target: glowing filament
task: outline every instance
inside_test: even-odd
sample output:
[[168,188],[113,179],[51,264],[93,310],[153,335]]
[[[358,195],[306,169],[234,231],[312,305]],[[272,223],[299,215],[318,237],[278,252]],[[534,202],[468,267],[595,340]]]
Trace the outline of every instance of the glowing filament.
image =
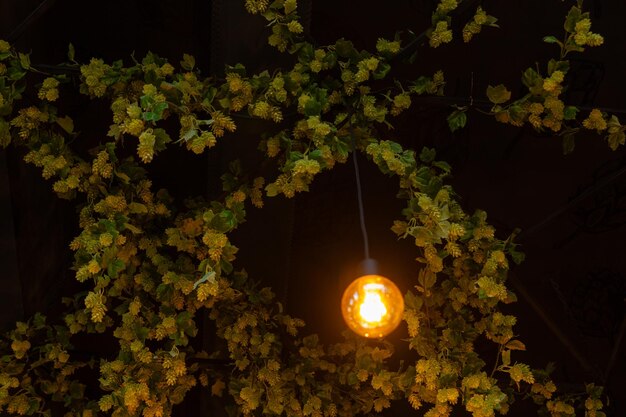
[[364,325],[379,325],[387,313],[387,309],[381,297],[380,292],[384,290],[383,286],[379,284],[369,284],[364,286],[365,294],[364,298],[359,307],[359,314],[364,321]]

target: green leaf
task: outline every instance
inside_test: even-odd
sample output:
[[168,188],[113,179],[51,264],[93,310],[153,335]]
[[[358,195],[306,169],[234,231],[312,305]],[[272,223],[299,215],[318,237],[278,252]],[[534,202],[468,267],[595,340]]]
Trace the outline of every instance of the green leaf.
[[391,69],[391,67],[388,63],[384,62],[380,62],[376,70],[373,74],[373,78],[378,80],[386,77],[388,73]]
[[562,60],[558,61],[554,59],[550,59],[548,63],[548,74],[553,74],[555,70],[556,71],[560,71],[564,73],[567,73],[569,69],[569,61],[564,61]]
[[313,159],[319,162],[323,162],[323,155],[321,150],[320,149],[316,149],[308,153],[308,157],[309,159]]
[[509,116],[512,122],[515,122],[522,123],[527,113],[523,108],[522,106],[518,105],[511,105],[508,109]]
[[420,310],[423,304],[423,300],[422,298],[415,295],[411,292],[407,291],[404,298],[405,306],[408,308],[418,311]]
[[270,183],[272,184],[268,184],[265,188],[266,194],[268,197],[273,197],[277,195],[278,195],[278,189],[277,187],[274,183]]
[[313,61],[315,50],[314,52],[314,47],[310,44],[306,43],[308,44],[301,45],[303,46],[299,49],[298,57],[300,62],[304,64],[309,63],[312,59]]
[[36,328],[41,328],[45,325],[46,321],[46,316],[38,312],[37,312],[34,317],[33,320],[33,326]]
[[197,136],[198,136],[198,131],[195,129],[191,129],[187,131],[186,131],[184,135],[181,136],[181,139],[185,141],[188,141]]
[[425,289],[427,289],[431,288],[435,285],[436,281],[436,274],[432,272],[429,270],[424,270],[426,271],[424,277],[423,285]]
[[356,53],[353,43],[344,39],[339,39],[335,44],[335,51],[339,57],[346,58],[350,57]]
[[141,229],[129,223],[125,223],[125,228],[129,230],[134,234],[139,234],[143,233]]
[[150,96],[148,95],[144,95],[140,97],[140,104],[143,109],[148,109],[154,101],[154,99]]
[[509,250],[509,254],[514,262],[514,263],[518,265],[522,263],[523,262],[525,258],[525,254],[512,248],[510,249]]
[[574,44],[568,44],[565,48],[566,52],[584,52],[585,50],[585,48],[581,46]]
[[42,400],[35,398],[30,398],[28,401],[28,408],[25,413],[25,415],[33,415],[40,407],[40,401]]
[[511,93],[504,85],[500,84],[500,85],[494,87],[489,85],[486,92],[488,98],[492,103],[497,104],[501,104],[507,102],[511,97]]
[[118,178],[119,178],[121,182],[125,184],[129,184],[130,182],[130,177],[126,174],[122,172],[116,171],[115,170],[114,175]]
[[121,270],[125,268],[125,263],[120,259],[115,259],[107,265],[107,274],[112,278],[118,277],[117,276]]
[[543,39],[544,42],[547,43],[556,43],[560,45],[562,45],[562,44],[556,37],[552,36],[545,36]]
[[457,130],[462,128],[466,125],[467,119],[466,110],[454,110],[447,118],[448,125],[452,133]]
[[160,118],[156,113],[152,112],[144,112],[142,115],[142,119],[145,121],[154,122],[158,121]]
[[114,235],[117,233],[116,225],[112,220],[102,219],[98,222],[98,225],[101,231],[105,231]]
[[159,285],[158,286],[156,290],[157,299],[163,301],[172,299],[171,298],[171,294],[173,294],[173,289],[172,285],[168,284],[163,284],[163,283]]
[[162,117],[163,113],[168,107],[168,103],[166,102],[160,102],[153,106],[153,112],[157,114],[159,119],[159,121]]
[[291,152],[287,155],[287,161],[291,162],[295,162],[304,159],[304,155],[301,152],[295,151]]
[[286,1],[284,5],[284,8],[285,14],[289,14],[296,10],[297,6],[297,2],[295,1]]
[[586,391],[590,396],[594,398],[599,399],[603,392],[604,388],[601,386],[594,386],[596,385],[592,383],[590,384],[586,384]]
[[30,59],[28,54],[20,53],[18,54],[19,58],[19,61],[22,68],[26,70],[30,69],[31,65],[30,63]]
[[69,61],[74,62],[75,60],[75,49],[72,43],[69,43],[67,56]]
[[23,78],[26,74],[26,71],[24,70],[19,66],[11,66],[7,71],[8,77],[12,80],[19,80]]
[[68,116],[64,116],[66,117],[61,117],[56,119],[56,123],[65,131],[71,135],[74,131],[74,125],[73,120]]
[[231,274],[233,272],[233,268],[234,269],[232,264],[224,259],[221,259],[220,264],[222,271],[227,274]]
[[611,150],[616,151],[619,146],[624,144],[626,140],[626,135],[623,131],[619,131],[608,135],[607,139],[609,146]]
[[158,128],[153,130],[153,132],[155,136],[155,145],[154,147],[156,151],[162,151],[166,148],[166,144],[171,142],[171,138],[167,132],[162,128]]
[[431,79],[425,76],[420,76],[414,83],[409,90],[418,94],[423,94],[426,90],[430,84],[431,80]]
[[144,214],[148,212],[147,206],[143,204],[135,202],[131,202],[128,206],[129,212],[133,214]]
[[502,360],[502,364],[505,366],[509,366],[511,362],[510,351],[511,350],[504,349],[501,355]]
[[575,27],[576,23],[582,19],[581,11],[579,7],[573,6],[569,11],[565,19],[564,28],[567,32],[571,33],[575,32]]
[[542,83],[542,80],[539,74],[532,68],[527,68],[524,72],[522,76],[522,81],[524,85],[530,89]]
[[107,136],[112,137],[114,137],[117,141],[122,134],[121,128],[116,124],[111,124],[109,130],[107,133]]
[[434,273],[428,269],[424,268],[425,269],[421,269],[418,275],[418,282],[422,287],[425,291],[431,288],[435,285],[436,281],[436,274]]
[[195,58],[192,56],[188,54],[183,54],[183,59],[180,63],[182,68],[188,71],[192,71],[195,66]]
[[203,105],[207,106],[207,107],[211,104],[217,93],[217,89],[213,87],[208,87],[206,91],[204,96]]
[[410,229],[410,235],[414,237],[416,241],[425,242],[420,245],[428,243],[432,243],[438,239],[433,236],[433,232],[428,228],[423,226],[416,226],[411,228]]
[[150,332],[150,331],[147,327],[135,326],[134,331],[135,335],[139,341],[140,340],[143,343],[146,339]]
[[403,151],[402,147],[403,146],[398,143],[393,141],[387,141],[387,142],[390,146],[391,150],[395,153],[399,153]]
[[231,101],[228,97],[224,97],[224,98],[218,100],[218,102],[223,109],[229,109],[231,105]]
[[223,210],[216,216],[212,219],[211,226],[217,230],[224,233],[231,231],[237,224],[237,220],[235,214],[230,210]]
[[443,161],[434,161],[433,163],[432,161],[432,166],[436,167],[440,169],[444,172],[446,173],[450,173],[452,168],[451,167],[447,162]]
[[487,20],[484,25],[487,26],[498,28],[501,27],[495,23],[499,20],[493,16],[489,15],[487,17]]
[[312,99],[308,100],[304,108],[304,112],[306,116],[317,116],[321,114],[322,108],[322,104],[316,100],[312,98]]
[[429,149],[431,148],[424,147],[421,151],[419,157],[420,160],[425,163],[429,163],[433,161],[434,160],[436,156],[436,151],[433,149]]
[[563,116],[564,120],[574,120],[579,110],[577,107],[573,106],[566,106],[564,110]]

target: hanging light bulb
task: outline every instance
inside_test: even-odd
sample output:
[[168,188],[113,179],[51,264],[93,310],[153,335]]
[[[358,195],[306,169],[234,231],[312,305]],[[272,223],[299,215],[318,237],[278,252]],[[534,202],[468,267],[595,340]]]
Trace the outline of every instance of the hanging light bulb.
[[397,286],[391,280],[375,273],[375,261],[368,259],[363,262],[365,274],[353,281],[344,292],[341,305],[343,318],[350,329],[359,335],[369,338],[378,338],[383,337],[395,330],[401,321],[404,309],[404,303],[402,295]]
[[353,161],[355,174],[360,223],[363,241],[365,259],[361,264],[361,272],[360,277],[353,281],[345,290],[342,299],[341,306],[343,318],[350,329],[359,335],[369,338],[381,338],[395,330],[401,321],[404,310],[404,302],[402,294],[396,285],[390,280],[378,274],[378,267],[377,262],[369,257],[369,245],[365,220],[360,177],[356,152],[356,144],[354,134],[352,140]]

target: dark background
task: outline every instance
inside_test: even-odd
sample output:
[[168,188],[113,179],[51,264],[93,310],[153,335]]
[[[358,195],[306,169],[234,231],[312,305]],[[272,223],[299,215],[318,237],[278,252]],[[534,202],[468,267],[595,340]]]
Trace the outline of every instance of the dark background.
[[[623,148],[611,153],[604,139],[590,133],[577,136],[575,153],[564,157],[559,138],[501,124],[472,110],[467,127],[452,135],[444,121],[451,108],[428,98],[413,100],[417,105],[397,119],[396,130],[380,134],[416,150],[428,145],[453,166],[453,184],[467,212],[483,208],[502,239],[519,226],[523,231],[519,240],[528,259],[509,274],[520,302],[505,309],[519,317],[516,329],[531,353],[518,356],[537,368],[556,361],[555,382],[566,389],[582,389],[584,381],[606,385],[610,401],[608,416],[626,416],[624,317],[626,290],[626,245],[624,241],[626,207],[626,168]],[[68,43],[74,44],[80,62],[95,56],[110,61],[152,51],[177,63],[185,52],[194,55],[204,74],[221,74],[225,64],[244,63],[251,72],[290,63],[267,46],[263,19],[246,14],[240,1],[111,0],[97,3],[81,1],[1,0],[0,5],[0,37],[13,41],[19,50],[31,51],[34,64],[52,64],[64,61]],[[308,322],[307,332],[317,332],[326,343],[337,340],[344,327],[338,309],[342,286],[362,257],[354,175],[349,163],[319,176],[310,191],[293,199],[271,198],[263,210],[250,209],[248,221],[232,237],[240,250],[237,265],[246,268],[251,276],[272,287],[290,312]],[[38,311],[55,312],[60,299],[75,287],[68,244],[78,230],[74,204],[56,199],[37,169],[22,162],[23,152],[12,147],[0,154],[0,325],[3,330]],[[557,53],[555,46],[542,43],[543,35],[562,36],[562,20],[572,1],[532,0],[521,2],[483,1],[483,8],[500,19],[501,30],[488,28],[467,46],[459,42],[436,49],[420,48],[414,65],[399,64],[392,76],[407,81],[443,68],[447,79],[446,96],[482,100],[487,84],[506,83],[514,94],[523,92],[519,79],[525,67],[543,64]],[[420,33],[428,27],[435,0],[360,1],[301,0],[299,6],[308,35],[321,46],[342,37],[353,40],[358,47],[372,49],[378,37],[392,38],[398,28]],[[613,109],[624,120],[626,105],[625,2],[586,0],[594,22],[593,30],[605,35],[605,45],[573,57],[568,104]],[[254,162],[257,143],[266,125],[238,119],[238,133],[226,138],[204,158],[182,150],[170,148],[148,168],[157,186],[169,188],[178,199],[193,195],[215,196],[220,190],[219,176],[230,160],[242,156]],[[403,206],[395,198],[396,182],[380,174],[376,168],[361,158],[365,209],[372,254],[405,292],[415,280],[418,271],[412,241],[397,241],[389,228]],[[108,110],[97,103],[69,99],[67,105],[86,143],[96,145],[110,122]],[[212,405],[201,399],[180,411],[188,416],[205,415]],[[535,414],[523,407],[513,407],[510,416]],[[393,342],[407,336],[403,327],[390,337]],[[388,414],[399,415],[402,405]]]

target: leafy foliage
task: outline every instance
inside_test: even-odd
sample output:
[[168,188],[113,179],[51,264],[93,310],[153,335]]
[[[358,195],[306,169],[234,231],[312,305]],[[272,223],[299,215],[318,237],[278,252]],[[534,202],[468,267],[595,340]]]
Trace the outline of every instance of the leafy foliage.
[[[377,41],[376,52],[359,51],[346,39],[320,48],[302,40],[296,0],[245,0],[247,11],[264,16],[270,27],[269,44],[294,56],[292,68],[249,75],[241,64],[227,69],[224,81],[201,77],[192,56],[184,55],[179,69],[152,53],[131,67],[96,59],[78,65],[71,45],[67,65],[79,68],[80,93],[109,103],[112,114],[107,140],[83,156],[69,145],[76,135],[71,117],[55,106],[60,93],[71,87],[72,75],[46,75],[39,86],[27,86],[25,74],[38,71],[27,56],[0,40],[0,143],[27,147],[25,161],[40,168],[60,198],[77,200],[81,233],[71,242],[76,278],[87,290],[66,299],[67,311],[60,322],[48,324],[41,314],[17,326],[0,345],[0,409],[18,415],[52,414],[51,403],[61,403],[69,416],[92,416],[96,414],[166,416],[197,383],[207,388],[207,395],[223,396],[233,415],[349,416],[380,412],[402,398],[429,417],[448,416],[454,407],[463,407],[475,417],[505,414],[519,392],[543,405],[553,417],[574,415],[578,403],[589,417],[602,416],[601,389],[589,385],[586,401],[573,396],[558,398],[548,372],[538,371],[515,360],[515,353],[526,348],[513,331],[517,318],[502,313],[499,305],[516,300],[505,284],[510,260],[522,261],[513,239],[499,240],[483,211],[465,213],[447,181],[452,169],[429,148],[417,153],[391,140],[380,138],[376,126],[386,125],[411,106],[411,96],[443,93],[444,79],[442,71],[380,92],[371,85],[387,79],[395,56],[401,52],[401,38]],[[235,269],[236,249],[228,235],[245,221],[248,206],[262,207],[264,198],[306,191],[316,175],[346,161],[351,151],[364,152],[384,173],[397,177],[405,208],[391,228],[400,238],[414,239],[420,267],[414,288],[406,294],[407,342],[419,359],[394,370],[387,364],[394,347],[385,341],[367,341],[348,334],[341,343],[325,347],[315,335],[299,336],[303,322],[285,313],[269,288],[258,289],[244,273]],[[164,190],[155,190],[144,167],[169,146],[179,144],[200,155],[237,129],[236,117],[246,111],[249,117],[274,123],[259,142],[259,149],[276,162],[278,173],[252,177],[236,162],[223,177],[225,195],[218,200],[192,199],[181,205]],[[602,43],[600,36],[590,32],[590,21],[578,4],[566,17],[566,42],[546,38],[562,47],[561,60],[550,62],[545,77],[532,68],[523,73],[528,95],[511,101],[511,93],[502,85],[486,90],[497,120],[518,125],[527,122],[539,129],[548,128],[571,138],[578,111],[559,100],[568,66],[565,54]],[[72,354],[72,337],[85,333],[107,333],[118,343],[114,357],[82,359]],[[427,32],[432,48],[452,41],[451,14],[458,5],[456,0],[442,0],[433,14],[432,27]],[[612,149],[624,143],[624,128],[616,117],[594,110],[581,124],[585,128],[608,133]],[[212,351],[195,351],[188,342],[197,334],[198,315],[208,314],[220,341]],[[462,33],[467,42],[485,26],[495,26],[496,19],[479,8]],[[76,371],[87,366],[98,369],[100,393],[88,395]],[[491,372],[474,347],[487,341],[499,351]],[[447,118],[452,131],[463,127],[467,121],[464,107]],[[21,95],[28,88],[38,88],[38,102],[26,104]],[[135,156],[121,157],[120,142],[136,145]],[[227,362],[228,370],[199,366],[204,361]],[[178,132],[165,127],[176,121]]]

